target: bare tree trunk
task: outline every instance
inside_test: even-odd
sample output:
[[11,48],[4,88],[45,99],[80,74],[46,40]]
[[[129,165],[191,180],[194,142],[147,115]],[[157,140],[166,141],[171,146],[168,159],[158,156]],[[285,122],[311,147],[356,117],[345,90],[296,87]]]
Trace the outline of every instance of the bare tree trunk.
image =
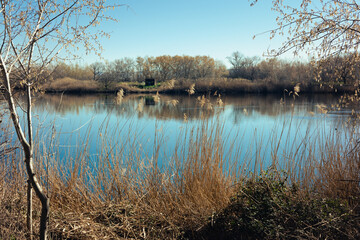
[[42,189],[40,184],[37,179],[34,172],[33,165],[33,158],[28,155],[25,158],[26,167],[27,173],[28,173],[30,182],[31,182],[35,192],[37,196],[40,200],[42,208],[41,209],[40,230],[40,239],[42,240],[46,240],[47,238],[47,233],[49,209],[49,200],[48,198]]
[[42,207],[41,211],[40,228],[40,240],[47,240],[47,227],[49,211],[49,202],[48,198],[45,193],[42,189],[40,184],[35,176],[35,172],[33,166],[33,150],[32,117],[31,113],[32,111],[31,86],[29,83],[27,86],[27,117],[28,131],[29,151],[29,155],[25,157],[26,167],[30,182],[34,188],[36,195],[40,199]]
[[27,117],[28,135],[29,139],[27,140],[23,130],[19,121],[19,117],[16,110],[11,88],[10,83],[10,77],[5,64],[2,57],[0,55],[0,71],[1,71],[5,87],[6,88],[5,95],[8,105],[12,121],[18,137],[23,149],[25,160],[26,169],[29,179],[29,181],[41,203],[42,206],[40,224],[40,240],[47,240],[47,227],[49,211],[49,200],[42,188],[35,174],[33,160],[33,149],[31,111],[31,87],[30,83],[27,87]]
[[[30,178],[28,180],[27,205],[28,209],[27,216],[27,221],[29,233],[29,240],[32,240],[33,233],[32,224],[32,186]],[[32,131],[31,106],[31,90],[29,85],[28,84],[27,91],[27,96],[28,94],[27,103],[27,110],[28,130],[28,139],[31,150],[32,153],[33,140],[32,139]]]

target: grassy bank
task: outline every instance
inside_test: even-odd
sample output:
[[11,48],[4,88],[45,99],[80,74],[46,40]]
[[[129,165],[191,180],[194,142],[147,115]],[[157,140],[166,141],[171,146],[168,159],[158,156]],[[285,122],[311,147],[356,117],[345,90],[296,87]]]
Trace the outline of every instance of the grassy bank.
[[203,94],[211,92],[217,92],[223,94],[254,93],[283,93],[285,89],[292,91],[295,85],[299,84],[302,93],[330,93],[339,92],[337,93],[353,92],[357,89],[355,86],[335,84],[336,85],[321,85],[320,83],[284,83],[264,81],[250,81],[245,79],[211,78],[193,80],[189,79],[173,80],[159,83],[155,86],[144,87],[144,83],[135,83],[131,82],[119,83],[115,83],[106,88],[103,87],[100,82],[92,80],[78,80],[70,78],[60,78],[44,84],[41,88],[48,92],[86,93],[110,92],[111,93],[116,92],[122,89],[127,93],[157,93],[155,92],[171,94],[187,94],[188,89],[193,85],[196,94]]
[[[35,156],[44,185],[50,198],[51,207],[50,222],[50,232],[52,239],[239,239],[356,239],[360,238],[359,183],[360,162],[357,139],[355,135],[342,145],[335,142],[333,138],[325,139],[320,136],[315,140],[323,142],[321,149],[315,149],[314,145],[304,140],[302,147],[294,149],[294,145],[280,154],[276,148],[278,142],[287,137],[283,136],[279,139],[272,139],[272,161],[269,168],[264,169],[265,164],[260,155],[255,158],[250,156],[240,165],[230,160],[226,145],[236,144],[226,141],[222,123],[203,121],[200,126],[189,130],[188,134],[179,136],[176,150],[166,159],[168,166],[160,166],[158,157],[165,140],[159,135],[154,143],[155,155],[140,158],[142,150],[137,142],[132,142],[126,139],[120,142],[113,142],[111,136],[125,130],[118,126],[104,126],[106,134],[102,134],[98,143],[102,148],[96,166],[88,155],[89,139],[83,139],[75,154],[62,160],[56,158],[56,145],[43,149],[39,146]],[[26,235],[25,219],[26,211],[26,194],[23,164],[17,151],[2,151],[0,170],[0,236],[4,239],[24,239]],[[34,218],[37,231],[40,212],[39,205],[35,203]],[[237,157],[240,153],[235,145],[229,148]],[[46,139],[37,139],[37,143],[50,142]],[[262,146],[252,146],[261,152]],[[6,135],[3,133],[1,142],[5,142]],[[125,155],[127,149],[132,150]]]

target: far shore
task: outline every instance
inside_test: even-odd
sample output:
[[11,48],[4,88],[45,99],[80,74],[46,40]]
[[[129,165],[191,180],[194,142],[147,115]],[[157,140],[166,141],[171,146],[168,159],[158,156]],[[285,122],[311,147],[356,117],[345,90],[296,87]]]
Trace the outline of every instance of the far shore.
[[91,93],[116,93],[122,89],[125,94],[139,93],[144,94],[153,94],[157,93],[166,94],[189,94],[189,89],[193,88],[193,93],[198,95],[211,93],[226,94],[238,94],[255,93],[259,94],[274,93],[284,93],[293,94],[295,85],[296,86],[300,87],[300,92],[305,93],[353,93],[358,88],[353,85],[332,84],[308,83],[274,83],[263,81],[251,81],[244,79],[229,79],[225,78],[213,79],[205,79],[191,80],[193,79],[172,80],[159,83],[154,86],[144,86],[144,82],[136,83],[131,82],[125,83],[115,83],[108,86],[106,88],[96,81],[92,80],[79,80],[68,78],[64,78],[62,79],[57,79],[43,84],[40,88],[47,93],[70,93],[74,94]]

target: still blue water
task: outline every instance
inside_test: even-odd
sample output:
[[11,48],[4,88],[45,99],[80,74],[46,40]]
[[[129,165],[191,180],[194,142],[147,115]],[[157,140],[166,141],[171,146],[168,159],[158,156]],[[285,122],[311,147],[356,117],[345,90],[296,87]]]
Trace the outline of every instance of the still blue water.
[[57,161],[65,162],[76,158],[82,153],[95,168],[104,156],[120,156],[125,160],[131,155],[150,161],[156,157],[156,150],[159,145],[158,155],[159,165],[165,165],[174,154],[177,142],[190,147],[188,142],[181,139],[192,130],[200,128],[205,121],[209,124],[208,132],[218,124],[222,127],[221,138],[223,142],[225,158],[240,164],[245,161],[263,160],[265,165],[269,165],[275,156],[284,162],[289,157],[299,156],[302,150],[306,155],[306,148],[310,146],[314,149],[323,149],[325,142],[331,139],[335,141],[346,141],[347,136],[354,130],[347,123],[351,114],[346,110],[330,111],[324,114],[319,106],[328,106],[335,105],[338,101],[339,96],[333,95],[301,95],[295,99],[289,96],[273,95],[257,95],[221,96],[221,103],[218,96],[208,96],[202,102],[195,96],[174,96],[160,95],[159,99],[151,95],[129,95],[118,101],[114,95],[51,95],[45,94],[34,98],[33,114],[34,118],[34,130],[37,134],[37,140],[40,145],[41,152],[51,153]]

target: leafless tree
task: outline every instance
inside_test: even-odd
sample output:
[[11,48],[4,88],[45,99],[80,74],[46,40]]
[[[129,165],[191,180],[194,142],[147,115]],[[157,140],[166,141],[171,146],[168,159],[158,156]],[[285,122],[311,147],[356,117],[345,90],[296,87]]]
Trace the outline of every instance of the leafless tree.
[[93,80],[95,81],[99,79],[104,72],[105,71],[105,67],[104,63],[100,62],[95,62],[90,65],[91,70],[93,74]]
[[243,78],[251,80],[254,80],[255,76],[256,69],[255,69],[257,64],[259,63],[259,58],[257,57],[246,57],[239,52],[238,51],[233,53],[230,57],[227,57],[228,60],[232,66],[232,67],[229,72],[231,78]]
[[[282,47],[271,52],[276,55],[282,54],[288,51],[292,51],[296,54],[302,51],[315,55],[320,58],[325,58],[335,54],[355,51],[359,48],[360,28],[360,6],[357,0],[328,0],[316,1],[310,0],[292,1],[272,0],[273,4],[273,10],[279,13],[277,20],[278,28],[271,31],[271,37],[281,34],[288,34],[289,38],[283,42]],[[252,4],[258,2],[258,0],[254,0]]]
[[114,71],[116,81],[118,82],[125,81],[131,81],[133,78],[135,65],[135,61],[130,58],[126,58],[126,57],[122,59],[118,59],[113,62],[112,63]]
[[[360,55],[355,53],[359,51],[360,37],[360,6],[358,1],[354,0],[324,0],[318,1],[308,0],[294,1],[272,0],[273,10],[278,12],[277,23],[279,26],[271,31],[271,38],[280,35],[288,35],[288,38],[283,43],[281,47],[270,51],[270,55],[277,56],[290,51],[296,55],[302,52],[309,54],[313,58],[314,66],[320,76],[324,67],[328,62],[327,58],[343,56],[347,54],[355,54],[356,57],[348,58],[349,62],[351,59],[350,65],[360,61]],[[252,4],[261,1],[253,0]],[[339,75],[338,79],[343,78]],[[352,71],[349,75],[353,75]]]

